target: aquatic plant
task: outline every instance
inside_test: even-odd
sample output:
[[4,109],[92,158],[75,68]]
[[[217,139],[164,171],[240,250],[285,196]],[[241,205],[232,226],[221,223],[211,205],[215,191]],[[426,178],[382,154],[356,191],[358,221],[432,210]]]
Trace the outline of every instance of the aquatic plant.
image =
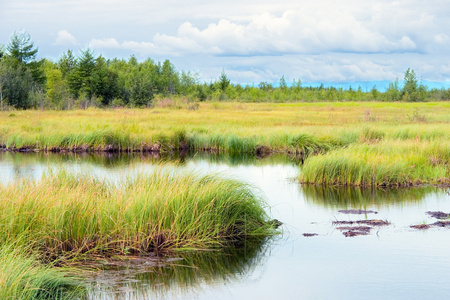
[[448,151],[450,145],[447,141],[441,144],[425,141],[417,141],[385,140],[379,143],[369,144],[356,144],[309,158],[302,168],[300,178],[301,182],[307,183],[331,185],[376,186],[399,187],[410,186],[424,183],[439,184],[450,184],[449,156]]
[[30,252],[29,247],[22,246],[15,242],[5,242],[0,245],[0,299],[21,299],[25,300],[42,299],[77,299],[82,292],[83,285],[80,279],[70,275],[66,269],[56,268],[51,265],[45,265],[40,262],[37,255]]
[[1,188],[0,193],[0,241],[8,240],[23,235],[27,237],[26,243],[32,243],[35,249],[49,260],[61,259],[63,260],[102,255],[145,253],[152,251],[165,251],[187,249],[204,249],[218,247],[248,239],[261,239],[276,233],[276,224],[269,221],[263,200],[247,184],[213,175],[177,174],[166,171],[156,171],[151,174],[140,174],[119,183],[102,180],[86,175],[75,175],[62,171],[48,174],[38,181],[22,181]]

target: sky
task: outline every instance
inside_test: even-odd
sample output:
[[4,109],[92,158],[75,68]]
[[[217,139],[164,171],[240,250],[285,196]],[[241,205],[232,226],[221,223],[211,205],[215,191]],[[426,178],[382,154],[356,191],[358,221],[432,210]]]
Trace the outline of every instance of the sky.
[[117,57],[127,59],[134,54],[140,61],[150,58],[156,61],[170,60],[178,70],[196,72],[203,82],[217,79],[223,69],[233,83],[256,84],[263,81],[276,83],[283,74],[288,82],[299,79],[303,82],[344,83],[362,82],[367,84],[401,80],[407,68],[414,68],[419,80],[450,85],[450,0],[431,0],[427,1],[409,0],[390,1],[386,0],[276,0],[181,1],[177,0],[0,0],[0,44],[7,44],[14,31],[26,30],[39,50],[38,56],[57,61],[63,52],[72,49],[76,55],[89,47],[95,54],[110,58]]

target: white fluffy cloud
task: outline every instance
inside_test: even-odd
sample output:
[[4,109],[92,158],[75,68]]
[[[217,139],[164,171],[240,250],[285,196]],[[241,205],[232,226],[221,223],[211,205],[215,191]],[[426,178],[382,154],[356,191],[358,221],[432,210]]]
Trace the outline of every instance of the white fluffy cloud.
[[104,48],[121,48],[121,45],[118,43],[116,39],[112,38],[106,38],[104,39],[92,39],[90,42],[90,47],[101,49]]
[[[199,71],[205,81],[217,77],[223,68],[236,82],[278,81],[282,74],[289,78],[299,78],[305,81],[336,81],[393,80],[401,76],[406,68],[411,67],[424,79],[446,81],[450,76],[449,68],[446,62],[450,61],[450,2],[446,0],[313,0],[269,0],[247,1],[237,0],[219,1],[193,0],[188,2],[179,0],[111,0],[69,0],[61,2],[50,0],[21,0],[4,2],[0,14],[4,26],[0,27],[0,42],[6,43],[11,33],[20,28],[28,30],[40,49],[40,55],[54,58],[60,55],[61,46],[84,48],[89,46],[106,57],[129,57],[132,53],[143,59],[150,57],[156,60],[170,59],[179,69]],[[48,37],[55,28],[66,28],[54,36]]]
[[[157,33],[148,41],[142,42],[130,41],[120,42],[112,39],[92,40],[91,44],[103,48],[111,47],[135,50],[143,54],[154,54],[165,53],[182,55],[203,54],[226,56],[240,56],[327,53],[333,52],[342,53],[403,53],[441,50],[448,40],[447,29],[441,28],[435,18],[429,13],[400,7],[394,2],[385,2],[384,6],[379,4],[371,7],[361,5],[351,8],[332,5],[319,8],[317,4],[307,5],[303,9],[287,10],[278,16],[269,12],[237,18],[222,18],[203,27],[193,25],[190,21],[182,23],[174,35]],[[393,13],[392,9],[403,10],[397,14]],[[371,10],[372,14],[367,15],[366,10]]]
[[73,46],[78,44],[77,40],[76,39],[71,33],[66,30],[59,30],[57,33],[56,40],[55,38],[54,45],[63,46]]

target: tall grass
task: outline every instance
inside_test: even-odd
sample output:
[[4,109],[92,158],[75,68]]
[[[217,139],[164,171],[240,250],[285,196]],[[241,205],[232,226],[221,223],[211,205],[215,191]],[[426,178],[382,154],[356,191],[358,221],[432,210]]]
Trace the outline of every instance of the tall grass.
[[[430,138],[449,138],[449,133],[443,133],[442,127],[449,122],[449,104],[444,102],[438,103],[407,104],[403,103],[349,103],[246,104],[220,103],[220,110],[213,103],[201,104],[198,110],[159,108],[140,110],[127,109],[109,110],[61,111],[17,111],[13,116],[6,112],[0,112],[0,144],[9,149],[17,149],[24,148],[46,150],[97,151],[127,151],[170,150],[180,148],[216,150],[227,152],[253,152],[259,147],[264,146],[273,151],[289,151],[308,152],[327,149],[355,142],[362,131],[369,127],[375,132],[384,132],[384,137],[412,138],[418,135]],[[409,116],[417,111],[427,117],[427,123],[417,122]],[[369,109],[375,121],[367,120],[366,113]]]
[[384,140],[380,142],[356,144],[310,158],[305,162],[299,179],[305,183],[332,185],[379,186],[399,187],[416,185],[425,183],[438,184],[450,184],[450,145],[447,141],[441,144],[435,142],[421,141]]
[[275,225],[269,222],[264,203],[246,184],[212,175],[200,176],[193,174],[175,174],[168,172],[158,171],[147,175],[141,174],[120,183],[115,183],[85,175],[73,175],[63,172],[45,175],[42,180],[29,182],[24,181],[1,188],[0,225],[0,241],[14,238],[24,234],[49,259],[66,259],[104,255],[141,253],[179,249],[202,249],[215,247],[245,239],[262,239],[276,232]]
[[21,299],[25,300],[44,299],[77,299],[83,290],[79,288],[81,281],[69,275],[65,270],[42,264],[36,255],[31,255],[27,248],[19,245],[15,242],[2,243],[0,247],[0,299]]
[[[307,162],[303,171],[302,181],[311,183],[357,185],[385,185],[402,186],[411,184],[448,182],[449,158],[448,141],[450,137],[450,102],[428,103],[300,103],[280,104],[202,103],[198,110],[159,108],[140,110],[127,109],[111,110],[59,111],[19,111],[12,115],[0,111],[0,147],[10,149],[35,149],[51,151],[138,151],[169,152],[175,150],[207,151],[232,154],[249,153],[261,154],[275,152],[300,154]],[[417,142],[421,143],[421,147],[407,146]]]

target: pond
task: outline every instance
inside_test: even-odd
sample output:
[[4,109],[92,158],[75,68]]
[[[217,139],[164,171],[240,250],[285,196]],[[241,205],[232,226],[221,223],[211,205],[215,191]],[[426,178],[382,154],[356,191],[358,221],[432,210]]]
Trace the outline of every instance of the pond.
[[[257,245],[245,245],[240,248],[221,251],[183,254],[168,258],[135,258],[126,263],[106,264],[89,279],[88,299],[377,299],[383,298],[404,299],[446,298],[450,291],[450,233],[450,229],[433,226],[427,230],[412,229],[410,225],[431,224],[439,221],[425,212],[432,211],[450,212],[450,196],[447,190],[429,187],[395,190],[369,190],[345,188],[326,188],[315,186],[303,186],[294,181],[300,171],[297,161],[282,155],[275,155],[265,158],[198,153],[184,155],[160,156],[29,153],[0,152],[0,183],[5,184],[24,178],[39,179],[46,170],[62,168],[75,172],[91,173],[119,181],[128,174],[165,167],[202,172],[218,172],[225,176],[237,178],[252,184],[257,192],[262,193],[271,208],[270,216],[283,222],[281,235]],[[370,226],[366,235],[347,237],[342,233],[348,232],[349,221],[365,221],[373,219],[387,221],[390,225]],[[365,210],[360,214],[352,214],[341,210]],[[363,227],[367,224],[356,224]]]

